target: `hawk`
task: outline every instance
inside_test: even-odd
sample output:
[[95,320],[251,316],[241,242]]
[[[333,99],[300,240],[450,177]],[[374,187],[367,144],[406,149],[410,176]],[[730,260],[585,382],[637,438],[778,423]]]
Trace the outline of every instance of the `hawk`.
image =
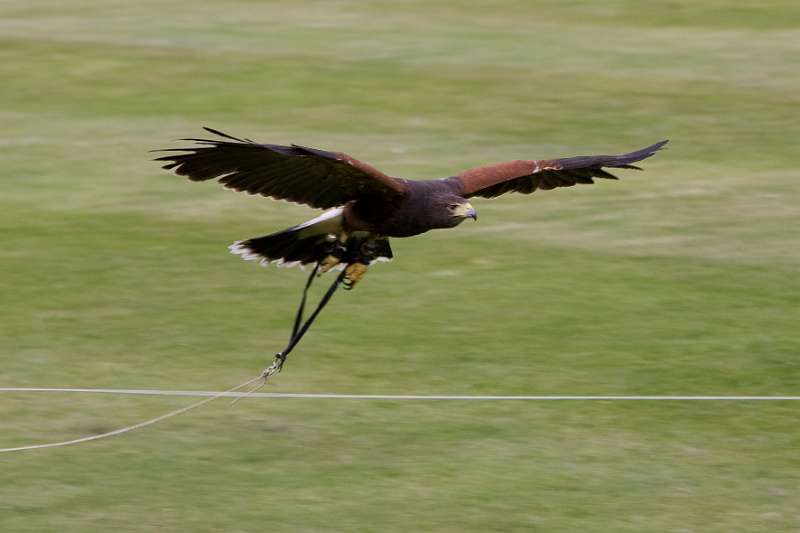
[[469,218],[477,220],[477,212],[470,202],[473,197],[492,198],[511,192],[530,194],[536,191],[594,183],[594,178],[618,179],[605,169],[642,169],[632,164],[651,156],[666,145],[666,140],[627,154],[582,156],[557,159],[515,160],[476,167],[444,179],[416,180],[393,177],[347,154],[294,145],[260,144],[246,138],[240,139],[210,128],[204,128],[218,139],[182,139],[195,142],[193,147],[163,150],[170,153],[155,160],[166,162],[163,168],[194,181],[219,180],[226,188],[328,210],[319,216],[281,231],[236,242],[229,247],[232,252],[265,265],[272,262],[286,266],[316,264],[319,275],[335,267],[344,268],[344,286],[351,289],[362,277],[371,263],[394,257],[388,239],[415,236],[434,229],[454,228]]

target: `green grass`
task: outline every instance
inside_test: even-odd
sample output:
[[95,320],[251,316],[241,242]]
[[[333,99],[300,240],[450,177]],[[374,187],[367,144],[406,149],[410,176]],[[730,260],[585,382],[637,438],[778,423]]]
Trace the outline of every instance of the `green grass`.
[[[207,125],[256,139],[345,150],[399,177],[442,177],[484,162],[631,150],[667,137],[671,147],[619,182],[477,202],[481,222],[394,243],[396,261],[375,267],[356,291],[338,295],[268,390],[295,392],[459,394],[799,394],[800,252],[797,151],[800,134],[800,11],[795,2],[674,1],[406,2],[155,2],[0,2],[0,348],[3,386],[223,389],[255,375],[285,342],[304,274],[295,270],[261,269],[225,253],[227,243],[295,224],[313,213],[308,209],[188,183],[161,171],[146,151],[171,145]],[[793,403],[426,403],[253,400],[231,406],[225,401],[126,436],[70,448],[0,456],[0,529],[7,531],[555,531],[788,532],[800,529],[800,435]],[[1,394],[0,447],[67,439],[120,427],[189,403],[189,399]]]

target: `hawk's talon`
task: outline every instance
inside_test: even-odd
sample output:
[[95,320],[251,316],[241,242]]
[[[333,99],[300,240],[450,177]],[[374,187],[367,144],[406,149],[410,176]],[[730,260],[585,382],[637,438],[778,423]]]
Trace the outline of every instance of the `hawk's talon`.
[[320,276],[330,270],[341,262],[341,257],[336,255],[332,253],[327,256],[319,262],[319,267],[317,271],[317,276]]
[[369,265],[359,261],[357,261],[348,265],[345,270],[345,276],[343,280],[343,285],[346,290],[350,290],[361,280],[368,270]]
[[317,275],[320,276],[330,270],[334,267],[341,263],[347,252],[346,246],[342,240],[333,235],[328,235],[329,244],[326,248],[327,254],[323,259],[319,261],[319,266],[317,271]]

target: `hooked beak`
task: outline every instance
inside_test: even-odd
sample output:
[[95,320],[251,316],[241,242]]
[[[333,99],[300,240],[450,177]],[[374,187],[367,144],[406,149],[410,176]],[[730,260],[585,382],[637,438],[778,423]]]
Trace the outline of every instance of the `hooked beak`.
[[477,221],[477,212],[470,203],[466,202],[458,205],[454,210],[454,214],[462,219],[471,218]]

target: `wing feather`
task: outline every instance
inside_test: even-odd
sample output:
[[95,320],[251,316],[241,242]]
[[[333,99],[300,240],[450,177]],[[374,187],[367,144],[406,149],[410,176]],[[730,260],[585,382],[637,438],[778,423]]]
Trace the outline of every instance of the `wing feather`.
[[509,192],[529,194],[539,189],[548,190],[560,187],[569,187],[578,184],[593,184],[594,178],[619,179],[602,168],[641,169],[631,164],[653,155],[667,144],[666,140],[634,152],[618,155],[581,156],[549,160],[517,160],[483,166],[467,170],[455,176],[460,183],[463,196],[468,197],[478,197],[493,198]]
[[181,139],[197,143],[193,147],[156,150],[169,153],[155,160],[165,162],[163,168],[194,181],[217,179],[227,188],[321,208],[335,207],[364,196],[395,197],[405,195],[406,189],[404,182],[387,175],[377,169],[346,154],[295,145],[288,146],[256,143],[248,139],[241,139],[211,128],[203,129],[223,139],[203,139],[197,138]]

